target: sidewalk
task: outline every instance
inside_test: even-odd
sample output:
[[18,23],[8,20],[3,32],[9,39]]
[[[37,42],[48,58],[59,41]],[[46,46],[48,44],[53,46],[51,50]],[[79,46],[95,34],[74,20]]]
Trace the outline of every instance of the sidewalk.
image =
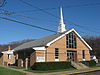
[[76,70],[68,71],[58,72],[46,73],[34,73],[26,71],[23,70],[25,69],[16,69],[8,67],[4,67],[12,70],[23,72],[27,74],[25,75],[62,75],[70,73],[78,72],[90,70],[100,69],[100,67],[92,68],[86,69]]

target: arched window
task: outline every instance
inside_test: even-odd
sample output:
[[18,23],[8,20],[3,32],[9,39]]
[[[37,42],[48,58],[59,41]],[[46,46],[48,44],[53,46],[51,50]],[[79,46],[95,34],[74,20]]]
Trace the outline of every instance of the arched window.
[[70,48],[76,48],[76,37],[74,33],[72,32],[66,35],[66,44],[67,46],[65,47]]

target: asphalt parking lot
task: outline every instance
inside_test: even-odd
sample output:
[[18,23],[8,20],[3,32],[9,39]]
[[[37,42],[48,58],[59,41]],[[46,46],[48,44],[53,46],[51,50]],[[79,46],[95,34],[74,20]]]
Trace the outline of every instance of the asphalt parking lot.
[[95,70],[97,71],[88,72],[75,74],[70,74],[73,75],[100,75],[100,70]]

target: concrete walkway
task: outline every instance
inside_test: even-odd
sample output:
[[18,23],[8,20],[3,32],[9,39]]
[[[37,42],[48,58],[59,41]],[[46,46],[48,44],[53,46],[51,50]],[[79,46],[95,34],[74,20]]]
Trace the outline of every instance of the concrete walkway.
[[58,72],[46,73],[34,73],[26,71],[23,71],[26,69],[17,69],[8,67],[4,67],[6,68],[17,71],[22,72],[27,74],[25,75],[64,75],[65,74],[77,72],[90,70],[99,69],[100,69],[100,67],[92,68],[85,69],[77,70],[68,71]]

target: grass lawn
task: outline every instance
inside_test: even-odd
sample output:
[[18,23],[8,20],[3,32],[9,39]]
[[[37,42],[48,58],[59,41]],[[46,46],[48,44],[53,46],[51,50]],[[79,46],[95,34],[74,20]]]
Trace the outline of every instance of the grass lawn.
[[0,67],[0,75],[27,75],[24,73],[12,70],[2,67]]
[[91,68],[100,67],[100,66],[91,66]]
[[13,66],[8,66],[11,68],[20,69],[25,69],[23,67]]
[[57,72],[68,71],[73,70],[77,70],[74,68],[68,68],[70,69],[66,69],[56,70],[49,70],[43,71],[45,70],[41,71],[39,70],[35,70],[29,69],[24,71],[27,71],[35,73],[46,73]]
[[[66,69],[56,70],[46,70],[48,71],[42,70],[44,71],[39,70],[35,70],[29,69],[24,71],[27,71],[35,73],[47,73],[56,72],[69,71],[74,70],[78,70],[74,68],[68,68],[70,69]],[[93,68],[100,67],[100,66],[94,66],[90,67]]]
[[[49,70],[45,71],[35,70],[29,69],[24,71],[27,71],[35,73],[45,73],[56,72],[67,71],[71,70],[75,70],[75,68],[68,68],[70,69],[66,69],[56,70]],[[8,66],[11,68],[20,69],[25,69],[23,67],[13,66]]]

